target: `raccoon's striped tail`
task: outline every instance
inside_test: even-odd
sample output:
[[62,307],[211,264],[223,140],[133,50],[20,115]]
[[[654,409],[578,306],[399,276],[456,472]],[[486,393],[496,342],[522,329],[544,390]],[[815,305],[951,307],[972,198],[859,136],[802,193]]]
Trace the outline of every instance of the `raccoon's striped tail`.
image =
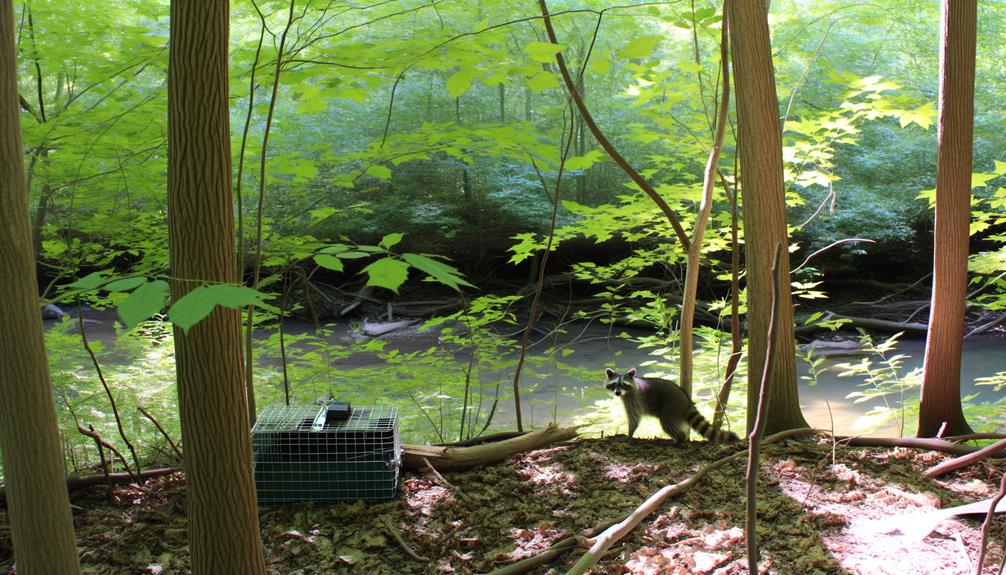
[[697,409],[693,402],[686,414],[686,420],[688,424],[706,440],[719,442],[723,443],[739,441],[738,436],[730,431],[725,431],[721,430],[715,433],[712,426],[701,413]]

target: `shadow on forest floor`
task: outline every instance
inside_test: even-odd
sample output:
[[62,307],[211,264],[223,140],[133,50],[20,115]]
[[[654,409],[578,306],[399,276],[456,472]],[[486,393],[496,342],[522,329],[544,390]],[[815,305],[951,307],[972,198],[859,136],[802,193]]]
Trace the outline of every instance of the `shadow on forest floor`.
[[[632,440],[622,437],[586,440],[516,456],[501,464],[446,477],[466,497],[461,499],[432,477],[407,475],[399,499],[379,504],[300,505],[262,510],[260,517],[270,573],[286,575],[333,574],[401,575],[447,573],[482,573],[542,551],[554,542],[612,518],[624,516],[660,487],[684,478],[699,467],[737,449],[699,444],[677,449],[667,440]],[[923,542],[869,531],[873,520],[990,497],[999,472],[981,464],[939,483],[924,478],[920,473],[943,456],[905,450],[840,448],[833,466],[831,445],[802,441],[765,448],[758,502],[762,571],[787,575],[836,574],[864,575],[973,573],[980,537],[980,520],[948,520]],[[610,551],[592,573],[599,574],[747,574],[743,541],[743,459],[713,472],[692,489],[671,500]],[[85,574],[145,573],[166,575],[189,572],[183,475],[177,474],[136,487],[98,488],[74,494],[75,516]],[[996,520],[987,574],[998,565],[1006,522]],[[563,573],[583,550],[575,549],[551,564],[528,573]],[[0,573],[11,566],[9,531],[0,529]],[[417,560],[406,551],[403,544],[431,561]]]

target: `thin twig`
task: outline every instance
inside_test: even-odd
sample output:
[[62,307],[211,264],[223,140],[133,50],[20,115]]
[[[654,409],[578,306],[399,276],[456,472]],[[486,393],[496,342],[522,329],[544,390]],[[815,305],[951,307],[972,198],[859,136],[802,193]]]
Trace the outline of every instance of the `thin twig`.
[[[253,277],[251,287],[257,291],[260,279],[263,244],[267,157],[268,143],[274,116],[286,40],[295,18],[295,0],[290,0],[289,13],[286,25],[282,33],[278,49],[273,79],[273,84],[263,134],[260,156],[258,197],[256,219],[256,238]],[[245,378],[249,423],[254,424],[257,417],[254,383],[253,341],[255,304],[246,307],[245,363]]]
[[430,562],[431,559],[418,554],[407,544],[400,532],[392,523],[387,516],[381,516],[382,519],[388,531],[399,544],[406,553],[414,559],[423,562]]
[[266,20],[257,3],[253,0],[252,3],[261,21],[260,33],[251,69],[248,92],[247,109],[238,156],[238,165],[235,183],[235,189],[237,229],[238,278],[243,278],[244,272],[244,222],[242,188],[247,142],[254,110],[254,104],[256,88],[256,73],[266,30]]
[[782,255],[782,245],[776,244],[772,272],[773,282],[772,286],[770,319],[768,327],[766,353],[761,377],[755,421],[750,434],[747,467],[745,476],[746,490],[746,516],[745,535],[748,569],[751,574],[758,574],[757,512],[756,501],[758,470],[761,441],[767,421],[767,415],[769,407],[769,376],[774,355],[774,346],[772,345],[779,320],[780,305],[778,300],[782,282],[780,262]]
[[977,563],[976,575],[981,575],[986,551],[987,543],[992,521],[997,507],[999,503],[1006,495],[1006,473],[1004,473],[1001,481],[999,490],[997,494],[992,500],[982,526],[982,536],[980,546],[980,551]]
[[422,460],[426,467],[426,470],[432,473],[438,480],[441,484],[455,494],[461,499],[467,501],[471,501],[463,491],[459,490],[451,483],[439,473],[426,457],[423,457]]
[[731,354],[728,359],[724,381],[717,396],[717,402],[712,425],[715,443],[720,436],[719,431],[725,418],[726,410],[737,370],[743,350],[743,340],[739,315],[739,302],[740,288],[739,283],[740,257],[738,212],[736,187],[732,192],[725,179],[720,173],[720,180],[731,206],[731,286],[730,290],[731,304]]
[[94,429],[93,425],[89,425],[87,430],[78,424],[77,427],[79,433],[95,440],[99,447],[104,447],[117,456],[126,471],[135,483],[137,476],[133,471],[125,458],[120,451],[116,449],[113,445],[108,442]]
[[[514,374],[513,385],[516,421],[518,431],[524,431],[522,419],[520,397],[520,375],[525,361],[529,337],[535,322],[539,303],[545,280],[546,267],[553,243],[562,181],[566,160],[571,149],[574,132],[573,124],[574,116],[570,112],[570,124],[568,136],[564,145],[560,140],[560,160],[556,177],[551,216],[547,242],[539,262],[538,279],[531,305],[527,325],[522,336],[520,352]],[[564,123],[564,133],[566,128]]]
[[806,257],[804,261],[789,273],[794,273],[803,267],[814,257],[834,247],[843,243],[858,242],[876,243],[874,240],[862,238],[846,238],[835,241],[824,247],[817,250]]
[[184,460],[183,453],[162,426],[157,419],[156,419],[142,407],[138,406],[137,408],[147,419],[151,421],[166,440],[180,461]]
[[439,438],[441,443],[446,443],[440,429],[433,420],[426,409],[420,404],[411,391],[408,393],[410,398],[420,411],[427,419],[437,434]]
[[77,311],[79,327],[83,346],[89,355],[104,390],[106,396],[109,401],[117,427],[119,435],[131,453],[133,458],[137,473],[141,473],[141,468],[137,453],[132,443],[128,438],[123,428],[122,421],[116,402],[105,377],[99,361],[90,345],[86,332],[81,303],[79,297],[77,299]]

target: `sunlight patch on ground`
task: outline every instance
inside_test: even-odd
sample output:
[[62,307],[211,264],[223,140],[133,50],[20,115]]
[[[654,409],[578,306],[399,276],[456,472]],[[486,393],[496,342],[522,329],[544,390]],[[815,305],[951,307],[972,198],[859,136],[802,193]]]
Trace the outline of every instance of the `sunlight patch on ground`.
[[[939,523],[928,537],[921,536],[933,525],[921,525],[928,519],[926,513],[940,508],[940,498],[931,492],[913,493],[896,484],[882,482],[846,464],[830,465],[814,477],[808,477],[806,469],[789,460],[769,464],[773,472],[779,479],[778,488],[815,518],[819,525],[831,525],[834,529],[821,529],[820,536],[823,544],[844,569],[851,573],[877,575],[951,575],[974,572],[973,561],[977,556],[980,539],[979,525],[952,519]],[[887,534],[893,522],[900,522],[902,530]]]
[[513,461],[518,475],[535,487],[556,490],[565,494],[572,494],[576,481],[576,476],[572,473],[562,470],[559,464],[554,462],[553,458],[555,454],[568,450],[572,446],[561,446],[553,448],[530,452],[514,457]]
[[417,511],[427,516],[431,515],[436,507],[448,498],[449,494],[447,489],[442,486],[437,484],[430,480],[418,477],[412,477],[405,480],[405,485],[403,490],[406,495],[408,505],[411,510]]
[[654,575],[667,573],[710,574],[740,573],[740,561],[734,547],[744,540],[743,528],[723,525],[705,525],[698,527],[688,511],[682,512],[678,506],[673,506],[668,512],[660,515],[647,527],[644,539],[647,543],[628,554],[625,563],[626,572],[635,575]]

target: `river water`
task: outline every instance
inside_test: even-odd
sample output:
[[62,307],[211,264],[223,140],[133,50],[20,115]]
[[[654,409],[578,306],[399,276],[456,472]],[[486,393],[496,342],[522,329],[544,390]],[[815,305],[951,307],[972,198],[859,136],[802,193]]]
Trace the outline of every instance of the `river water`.
[[[570,376],[570,370],[538,365],[533,376],[522,380],[522,409],[524,421],[539,425],[555,419],[560,424],[583,423],[582,414],[605,407],[611,409],[618,404],[603,387],[604,367],[622,370],[637,366],[642,375],[652,370],[647,364],[655,359],[650,349],[641,349],[634,340],[612,336],[604,326],[574,325],[556,339],[546,338],[550,344],[559,344],[575,351],[559,361],[582,371]],[[881,424],[871,410],[886,406],[900,413],[901,396],[897,393],[856,403],[847,396],[874,388],[867,375],[841,376],[847,369],[843,364],[860,362],[867,358],[874,366],[874,374],[882,370],[885,357],[889,360],[897,356],[900,365],[888,375],[887,380],[902,379],[905,383],[903,393],[907,404],[916,403],[920,388],[910,385],[912,371],[921,370],[926,342],[920,339],[903,339],[882,356],[861,350],[838,352],[831,350],[816,367],[817,378],[810,378],[811,367],[805,360],[798,361],[800,399],[806,419],[812,426],[833,430],[840,434],[865,434],[869,433],[898,434],[902,425],[906,435],[914,434],[914,416],[907,412],[903,424],[900,416]],[[1000,335],[984,335],[966,340],[961,369],[962,396],[977,395],[973,403],[987,403],[1006,397],[1006,389],[997,392],[992,386],[976,384],[978,379],[1006,371],[1006,341]],[[707,368],[707,397],[717,387],[725,367],[729,348],[727,341],[714,363],[717,370]],[[512,398],[499,403],[495,424],[504,425],[515,420]],[[507,391],[512,386],[513,365],[487,377]],[[416,339],[392,340],[392,345],[407,350],[429,345],[420,337]],[[739,379],[730,403],[743,406],[745,381]],[[621,329],[617,332],[634,337],[644,336],[647,332]],[[350,358],[350,363],[360,367],[367,365],[368,357]],[[333,339],[344,339],[347,331],[338,329]],[[528,355],[543,354],[543,349],[531,347]],[[708,405],[703,410],[709,418],[711,414]],[[656,426],[643,427],[656,432]],[[743,426],[735,422],[735,429]]]
[[[650,349],[640,349],[636,341],[612,336],[602,325],[573,324],[558,338],[544,338],[548,344],[560,344],[574,352],[557,360],[575,369],[551,367],[548,361],[538,363],[521,384],[523,420],[536,426],[555,420],[560,424],[581,423],[584,414],[619,408],[603,387],[603,371],[606,366],[622,370],[636,366],[643,375],[654,369],[646,363],[655,360]],[[896,422],[878,426],[868,415],[871,409],[885,405],[884,399],[876,398],[858,404],[847,398],[849,394],[871,388],[866,376],[841,377],[842,363],[857,363],[867,358],[879,367],[882,359],[875,354],[852,353],[847,355],[826,357],[816,367],[816,382],[809,382],[810,365],[802,361],[797,365],[801,376],[799,392],[805,416],[811,425],[844,434],[895,433],[899,431]],[[961,371],[963,396],[978,394],[975,403],[991,402],[1006,396],[1006,390],[996,392],[991,386],[977,385],[976,380],[1006,371],[1006,340],[996,334],[966,339]],[[896,354],[904,355],[896,374],[902,378],[923,365],[924,340],[906,339],[897,343],[897,350],[886,354],[888,358]],[[114,349],[113,315],[109,312],[89,312],[85,315],[92,319],[88,331],[90,338],[108,343]],[[405,353],[421,350],[437,342],[436,332],[418,332],[406,337],[389,337],[388,347]],[[705,369],[699,369],[709,380],[706,384],[706,397],[716,387],[724,369],[729,348],[727,342],[720,354],[705,352]],[[375,354],[357,354],[332,361],[331,371],[377,369],[386,362]],[[516,356],[495,372],[483,375],[483,381],[507,391],[511,388]],[[503,399],[497,406],[494,427],[505,427],[515,421],[513,399]],[[350,324],[329,325],[332,332],[324,338],[330,343],[344,345],[350,337]],[[310,333],[314,327],[307,322],[288,320],[285,331],[291,335]],[[742,378],[736,383],[731,405],[744,405],[744,382]],[[302,387],[298,396],[311,398],[326,394],[325,390]],[[544,356],[546,343],[528,349],[530,355]],[[918,387],[908,387],[904,393],[910,400],[918,397]],[[897,409],[900,398],[896,394],[887,397],[887,405]],[[913,417],[907,415],[904,433],[914,433]],[[618,329],[635,338],[645,336],[647,332]],[[116,363],[115,352],[102,358],[104,362]],[[260,339],[276,334],[274,330],[261,330]],[[709,405],[702,405],[707,418],[711,415]],[[743,423],[733,422],[733,429],[743,428]],[[400,409],[410,410],[407,399]],[[466,362],[468,358],[458,355],[458,362]],[[702,389],[702,382],[697,382],[696,389]]]

